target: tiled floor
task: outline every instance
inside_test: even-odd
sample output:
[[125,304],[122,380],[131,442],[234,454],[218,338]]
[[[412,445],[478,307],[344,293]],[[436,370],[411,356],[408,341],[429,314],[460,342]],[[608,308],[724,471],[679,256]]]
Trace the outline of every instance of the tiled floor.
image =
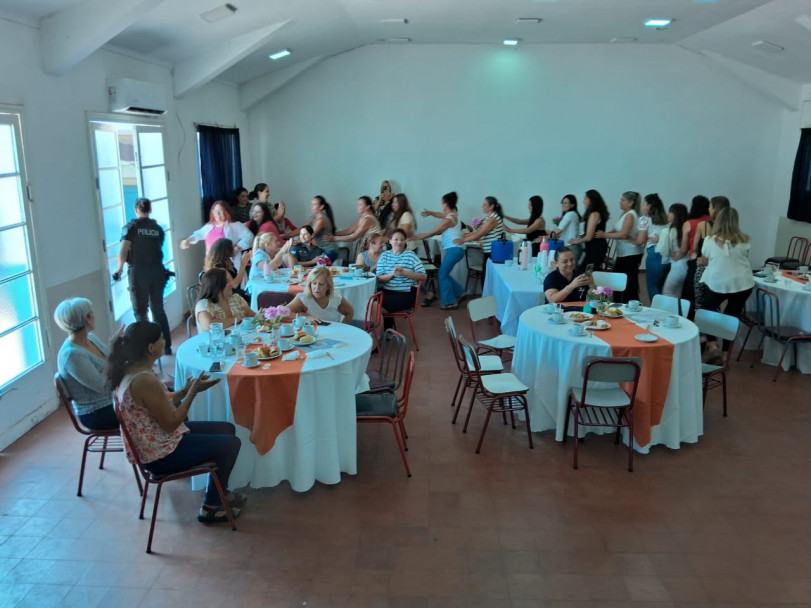
[[[75,496],[81,441],[59,411],[0,455],[0,606],[221,606],[472,607],[557,608],[645,606],[811,606],[811,484],[807,483],[811,453],[811,377],[787,372],[773,385],[768,367],[736,364],[730,376],[730,417],[720,415],[720,391],[710,397],[702,441],[675,451],[655,447],[649,456],[637,456],[635,473],[626,472],[624,452],[607,437],[589,439],[582,445],[580,471],[571,469],[571,447],[556,443],[550,433],[535,434],[535,450],[527,450],[525,432],[493,423],[480,456],[473,453],[483,414],[476,412],[468,436],[450,424],[450,396],[456,379],[439,309],[420,309],[417,326],[421,345],[408,425],[413,478],[406,478],[390,429],[367,424],[358,429],[359,474],[331,487],[318,485],[305,495],[292,492],[288,486],[249,491],[249,504],[234,534],[226,526],[203,527],[194,520],[200,497],[181,482],[165,488],[153,556],[144,554],[148,523],[137,519],[138,497],[132,474],[121,455],[112,455],[104,472],[89,467],[83,499]],[[454,312],[458,328],[466,328],[465,312]]]

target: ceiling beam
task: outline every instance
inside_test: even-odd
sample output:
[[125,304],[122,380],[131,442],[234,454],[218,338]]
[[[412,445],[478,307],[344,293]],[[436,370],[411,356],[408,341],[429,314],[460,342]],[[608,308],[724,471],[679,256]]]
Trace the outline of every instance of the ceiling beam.
[[53,75],[60,75],[64,74],[127,28],[146,12],[165,1],[163,0],[85,0],[74,5],[46,16],[40,20],[39,37],[41,58],[44,72]]
[[232,66],[267,43],[278,30],[292,21],[286,20],[255,31],[242,34],[237,39],[231,39],[217,46],[208,46],[206,51],[189,59],[175,64],[173,69],[175,98],[179,98],[217,77],[221,73]]
[[252,80],[239,86],[239,98],[241,111],[246,111],[287,84],[292,80],[324,60],[326,56],[318,56],[298,63],[279,71]]

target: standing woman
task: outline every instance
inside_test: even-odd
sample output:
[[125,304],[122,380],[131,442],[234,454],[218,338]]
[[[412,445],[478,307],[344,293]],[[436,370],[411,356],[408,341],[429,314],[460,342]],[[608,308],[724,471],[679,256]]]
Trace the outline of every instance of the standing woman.
[[696,227],[695,234],[691,243],[692,250],[695,252],[695,274],[693,288],[694,292],[695,309],[700,308],[702,303],[705,289],[704,285],[700,281],[703,274],[706,268],[707,262],[706,258],[701,255],[703,240],[711,233],[714,220],[717,217],[721,210],[730,207],[730,200],[725,196],[715,196],[710,200],[709,211],[710,219],[698,223]]
[[[378,262],[376,271],[377,279],[383,293],[382,307],[387,312],[397,312],[411,309],[415,307],[417,285],[426,279],[426,273],[420,260],[413,252],[406,250],[406,233],[401,229],[396,227],[390,236],[391,249],[383,252]],[[386,318],[383,323],[386,328],[393,327],[394,319]]]
[[391,204],[393,193],[391,185],[388,180],[382,180],[380,187],[380,194],[375,199],[373,203],[373,207],[379,223],[381,227],[387,227],[390,220],[391,208]]
[[371,272],[375,272],[377,264],[386,244],[386,237],[379,233],[377,234],[372,234],[369,238],[364,249],[358,253],[356,260],[356,265],[368,267]]
[[561,201],[561,218],[557,227],[558,238],[563,240],[565,246],[569,247],[577,265],[583,250],[583,245],[571,243],[578,236],[582,219],[577,209],[577,201],[575,195],[571,194],[566,194]]
[[244,224],[254,236],[269,232],[275,232],[273,223],[271,219],[270,213],[266,204],[258,202],[254,202],[250,210],[250,220]]
[[181,249],[188,249],[192,245],[204,239],[207,252],[216,241],[222,238],[227,238],[237,244],[239,250],[246,250],[250,248],[253,240],[253,236],[249,229],[243,224],[232,220],[232,215],[229,205],[224,201],[219,200],[212,205],[210,212],[209,222],[194,232],[188,237],[180,242]]
[[544,203],[542,197],[537,194],[529,198],[528,207],[531,216],[527,219],[520,219],[505,215],[504,219],[514,223],[526,226],[526,228],[519,228],[513,229],[505,225],[504,230],[509,233],[525,234],[527,239],[531,244],[532,256],[537,256],[540,245],[540,237],[546,235],[545,225],[545,221],[543,217],[543,211]]
[[322,249],[332,262],[336,260],[338,256],[336,245],[332,241],[335,228],[334,216],[331,207],[323,196],[318,195],[313,198],[311,202],[311,209],[312,215],[308,224],[312,229],[312,233],[315,245]]
[[485,219],[476,231],[465,234],[463,237],[454,239],[453,243],[457,245],[461,245],[468,242],[480,240],[481,242],[483,254],[482,275],[482,284],[484,284],[486,272],[487,262],[490,258],[492,243],[502,238],[505,234],[503,226],[503,211],[501,206],[495,197],[489,196],[484,199],[482,206],[482,211],[485,215]]
[[395,228],[399,228],[403,230],[407,236],[407,249],[412,252],[417,248],[419,241],[412,237],[417,229],[416,221],[408,200],[405,194],[399,193],[392,198],[391,209],[393,213],[392,218],[387,230],[388,234],[392,234]]
[[54,312],[54,319],[58,327],[69,334],[58,351],[57,361],[58,373],[64,382],[70,395],[74,412],[85,427],[95,431],[116,429],[119,425],[113,409],[111,396],[106,387],[105,371],[108,347],[92,332],[95,326],[92,303],[86,298],[72,298],[61,302]]
[[[212,475],[216,475],[225,495],[230,475],[238,455],[241,443],[235,435],[235,426],[227,422],[184,422],[195,397],[217,383],[220,379],[210,380],[204,373],[188,380],[183,390],[169,394],[152,369],[154,362],[161,356],[164,346],[160,327],[154,323],[136,322],[128,327],[123,335],[114,341],[107,371],[107,387],[115,392],[118,402],[117,413],[128,429],[132,443],[124,442],[129,461],[134,463],[133,450],[137,451],[138,457],[148,471],[156,476],[171,474],[209,462],[215,462],[216,471],[209,476],[205,497],[197,518],[202,523],[219,523],[228,521],[226,508],[230,506],[231,516],[238,517],[244,497],[234,494],[226,495],[227,505],[223,505]],[[175,408],[175,399],[180,399],[179,405]]]
[[689,258],[688,234],[686,229],[688,212],[687,207],[679,202],[670,206],[668,214],[669,228],[660,234],[660,237],[669,239],[667,246],[669,250],[670,270],[666,277],[661,293],[680,300],[683,289],[683,285],[687,274],[687,265]]
[[238,270],[232,261],[232,257],[238,253],[233,243],[230,239],[223,238],[214,243],[206,256],[204,264],[204,272],[216,268],[224,269],[229,274],[229,284],[234,293],[240,296],[249,302],[250,298],[246,292],[242,289],[242,285],[245,275],[246,269],[252,257],[252,253],[250,250],[241,256],[239,268]]
[[[751,266],[749,260],[750,238],[740,230],[738,211],[731,207],[720,209],[715,219],[710,235],[704,239],[701,255],[707,258],[707,267],[700,280],[706,289],[701,308],[717,311],[722,302],[726,301],[724,314],[735,317],[739,317],[754,286]],[[724,340],[723,351],[728,350],[730,343]]]
[[[638,232],[633,244],[642,245],[646,251],[646,280],[648,295],[651,301],[655,295],[660,293],[666,277],[670,268],[670,258],[657,251],[660,236],[668,227],[668,215],[665,211],[662,200],[656,192],[645,196],[642,205],[642,214],[639,219],[638,226]],[[679,226],[679,245],[681,242],[681,230]],[[674,250],[679,248],[678,244]]]
[[[627,285],[622,297],[622,302],[639,299],[639,288],[638,275],[643,253],[643,246],[635,243],[639,227],[639,217],[640,197],[638,192],[628,191],[621,196],[620,203],[622,214],[615,224],[613,232],[598,232],[596,237],[617,240],[616,257],[614,271],[627,275]],[[647,230],[647,220],[644,226]]]
[[369,196],[361,196],[357,202],[357,206],[358,218],[353,225],[349,228],[335,232],[332,240],[335,242],[348,242],[357,241],[360,245],[370,236],[374,234],[380,234],[381,228],[373,210],[373,205]]
[[687,225],[689,252],[688,269],[684,284],[682,297],[690,301],[694,305],[691,309],[691,318],[697,308],[695,290],[697,264],[696,259],[701,252],[694,249],[695,240],[694,237],[698,224],[711,219],[709,213],[710,201],[706,196],[700,195],[693,197],[690,209],[688,215],[688,227]]
[[276,229],[278,236],[284,240],[296,237],[298,234],[298,229],[290,220],[285,217],[286,211],[286,205],[283,200],[274,204],[274,208],[272,216],[272,222]]
[[[441,202],[441,211],[437,212],[425,210],[421,212],[421,217],[434,217],[442,220],[432,231],[415,236],[415,240],[423,240],[441,234],[442,238],[442,261],[438,273],[438,279],[440,295],[440,302],[442,310],[457,309],[460,297],[465,293],[464,288],[456,282],[451,275],[452,270],[464,256],[464,248],[454,242],[462,237],[461,230],[457,213],[457,206],[458,196],[455,191],[443,195]],[[436,293],[427,293],[423,302],[423,306],[430,306],[436,299]]]
[[252,201],[259,202],[268,205],[270,196],[270,192],[269,187],[267,183],[257,183],[252,191],[249,195],[249,199]]
[[233,216],[234,221],[245,223],[250,219],[249,193],[245,187],[238,187],[233,194],[234,204],[232,208]]
[[581,263],[581,268],[584,269],[591,264],[594,270],[602,268],[608,249],[608,242],[604,239],[596,238],[596,232],[605,230],[609,216],[608,210],[603,198],[599,192],[593,189],[586,192],[583,199],[584,206],[585,234],[581,237],[570,240],[569,243],[576,245],[585,244],[585,254]]

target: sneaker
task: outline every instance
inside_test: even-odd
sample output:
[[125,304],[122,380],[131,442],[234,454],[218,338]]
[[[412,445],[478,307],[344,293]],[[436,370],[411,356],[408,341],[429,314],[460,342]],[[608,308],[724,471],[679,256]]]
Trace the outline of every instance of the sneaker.
[[452,303],[454,304],[445,305],[441,305],[440,309],[445,310],[457,310],[459,307],[458,303]]

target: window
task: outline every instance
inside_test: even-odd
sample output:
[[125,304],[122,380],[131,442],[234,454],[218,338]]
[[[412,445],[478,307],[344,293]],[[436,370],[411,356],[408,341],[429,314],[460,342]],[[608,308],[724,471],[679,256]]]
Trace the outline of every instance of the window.
[[20,114],[7,112],[0,109],[0,360],[0,389],[44,361],[41,326],[38,309],[34,258],[31,245],[31,229],[27,212],[25,165],[21,137]]

